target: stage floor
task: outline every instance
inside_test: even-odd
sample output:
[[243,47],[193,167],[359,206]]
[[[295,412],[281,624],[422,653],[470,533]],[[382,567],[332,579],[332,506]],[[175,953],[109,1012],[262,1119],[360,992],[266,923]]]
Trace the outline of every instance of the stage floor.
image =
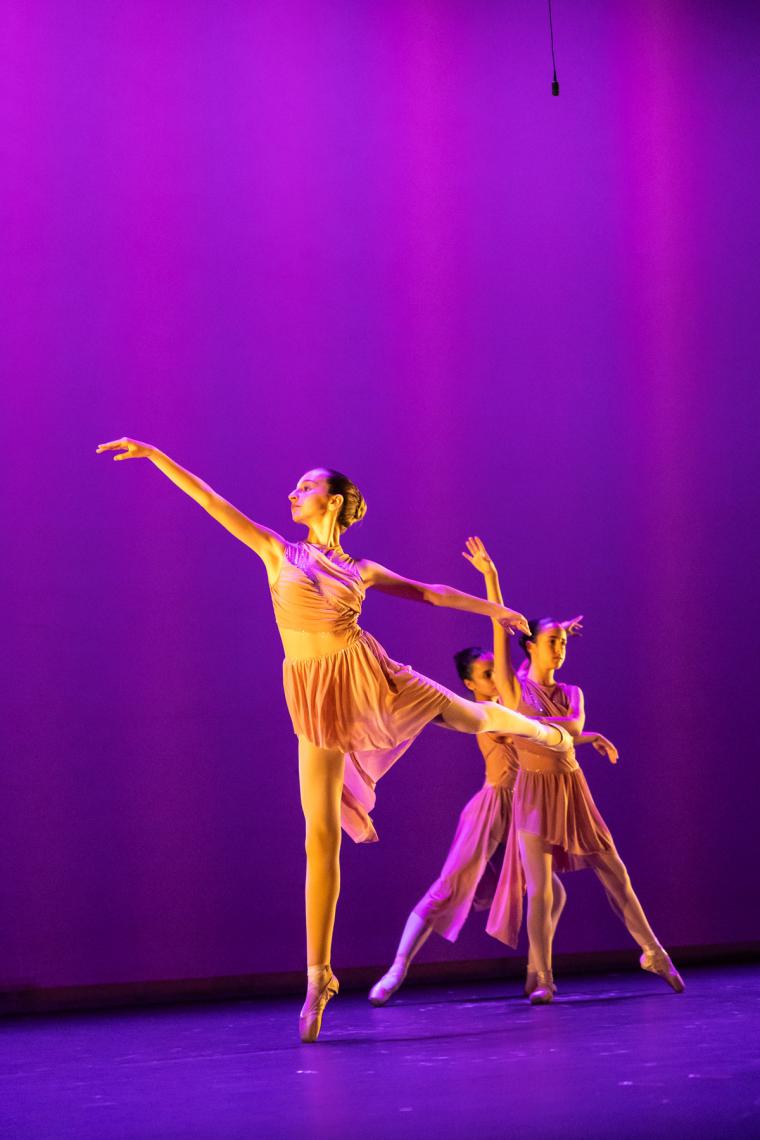
[[641,1137],[760,1137],[760,966],[689,969],[686,994],[677,997],[658,978],[638,973],[560,977],[561,994],[551,1007],[530,1008],[513,981],[405,989],[385,1009],[372,1009],[362,993],[343,994],[329,1006],[319,1044],[303,1047],[295,1036],[299,1001],[279,999],[6,1020],[0,1040],[0,1134],[3,1138],[75,1140],[278,1138],[373,1140],[382,1137],[560,1140]]

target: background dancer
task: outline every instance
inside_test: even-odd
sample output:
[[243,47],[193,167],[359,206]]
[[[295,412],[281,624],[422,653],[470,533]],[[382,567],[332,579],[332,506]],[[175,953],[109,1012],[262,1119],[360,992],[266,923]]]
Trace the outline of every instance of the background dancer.
[[[528,980],[532,1004],[544,1004],[553,1000],[552,949],[554,930],[554,873],[592,867],[602,883],[612,906],[641,950],[640,967],[661,976],[676,992],[683,992],[684,982],[650,927],[609,831],[594,802],[573,750],[559,755],[530,741],[514,740],[519,769],[513,793],[512,817],[503,864],[487,926],[488,933],[515,947],[522,919],[522,896],[527,887],[529,960],[536,974]],[[565,727],[578,744],[590,742],[614,764],[619,757],[613,745],[602,734],[585,732],[585,704],[581,688],[555,681],[555,673],[566,661],[567,629],[548,617],[531,623],[531,633],[521,639],[529,661],[527,673],[519,677],[513,670],[506,640],[495,630],[494,680],[505,705]],[[488,598],[494,601],[501,596],[496,572],[485,572]],[[476,538],[472,543],[482,552],[482,546]]]
[[540,724],[496,703],[467,701],[437,683],[388,658],[381,646],[357,624],[366,591],[371,586],[397,596],[486,616],[508,627],[530,632],[524,617],[501,603],[472,596],[444,585],[431,585],[405,578],[370,560],[355,560],[341,549],[341,534],[365,514],[366,504],[356,485],[337,471],[319,467],[306,472],[289,496],[292,520],[308,528],[307,540],[291,544],[275,531],[252,521],[196,476],[150,445],[126,437],[97,446],[97,452],[116,451],[115,460],[146,458],[264,562],[285,654],[283,673],[286,700],[298,741],[301,802],[306,824],[306,917],[308,986],[298,1028],[303,1041],[316,1041],[326,1004],[339,988],[329,962],[340,879],[339,859],[342,813],[344,826],[360,842],[377,838],[367,811],[374,801],[374,785],[428,723],[434,721],[457,731],[520,734],[565,753],[573,744],[564,727]]
[[[485,783],[461,812],[453,841],[439,877],[415,906],[408,918],[391,967],[370,991],[369,1000],[373,1005],[384,1005],[402,984],[412,961],[433,931],[452,942],[456,940],[471,909],[485,909],[493,900],[497,874],[489,863],[498,847],[506,842],[511,818],[512,793],[519,766],[513,742],[508,736],[489,733],[478,735],[477,740],[485,762]],[[494,676],[495,654],[510,652],[506,636],[502,639],[500,627],[493,632],[496,640],[494,654],[476,646],[463,649],[454,658],[460,679],[478,701],[501,700]],[[501,597],[497,570],[480,539],[469,538],[463,556],[485,576],[493,575],[496,590]],[[560,879],[555,874],[553,884],[552,923],[555,930],[567,896]],[[535,971],[529,958],[525,992],[535,989]],[[569,636],[581,629],[581,618],[562,623]],[[589,742],[602,739],[589,735]]]

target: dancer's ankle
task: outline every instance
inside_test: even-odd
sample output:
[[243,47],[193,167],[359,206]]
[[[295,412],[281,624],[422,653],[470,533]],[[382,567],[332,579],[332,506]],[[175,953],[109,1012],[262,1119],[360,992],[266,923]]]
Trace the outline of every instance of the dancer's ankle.
[[307,966],[307,976],[308,982],[313,984],[321,982],[325,975],[331,973],[331,968],[329,963],[324,964],[312,965]]

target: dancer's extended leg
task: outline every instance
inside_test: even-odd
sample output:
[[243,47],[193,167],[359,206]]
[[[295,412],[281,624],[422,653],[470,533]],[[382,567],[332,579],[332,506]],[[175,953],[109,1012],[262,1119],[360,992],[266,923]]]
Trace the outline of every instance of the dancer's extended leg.
[[540,837],[521,830],[517,833],[521,859],[526,879],[527,899],[527,926],[529,941],[529,955],[536,971],[536,988],[529,994],[532,1004],[544,1004],[551,1001],[554,995],[552,974],[553,894],[552,855],[550,846]]
[[643,951],[659,943],[648,922],[633,888],[625,866],[616,851],[610,851],[588,856],[587,860],[602,883],[614,909],[621,919],[632,937]]
[[554,724],[545,724],[495,702],[473,702],[455,695],[439,720],[446,726],[462,732],[473,733],[491,732],[522,737],[541,743],[552,749],[566,750],[572,747],[572,740],[565,730]]
[[413,910],[407,920],[394,961],[387,973],[372,987],[368,1000],[374,1005],[384,1005],[403,982],[412,960],[432,932],[433,926]]
[[677,992],[682,992],[685,987],[682,979],[666,952],[657,939],[645,915],[642,907],[633,889],[627,869],[615,850],[587,856],[588,860],[602,883],[613,908],[643,952],[640,960],[642,968],[658,974]]
[[300,1028],[302,1041],[315,1041],[319,1033],[324,1007],[339,988],[330,966],[332,936],[340,884],[340,868],[339,859],[341,839],[340,809],[345,756],[340,751],[321,749],[300,737],[299,742],[299,769],[301,800],[306,830],[306,881],[305,888],[308,984],[306,1001],[301,1013]]

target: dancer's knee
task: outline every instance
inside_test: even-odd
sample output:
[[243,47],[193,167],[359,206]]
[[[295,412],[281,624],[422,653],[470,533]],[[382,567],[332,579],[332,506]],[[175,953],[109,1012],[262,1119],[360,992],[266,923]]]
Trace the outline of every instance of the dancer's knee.
[[616,851],[606,852],[601,858],[596,865],[597,872],[601,878],[612,882],[618,889],[628,892],[632,890],[631,881],[624,863]]
[[547,883],[534,884],[532,890],[530,884],[528,886],[528,896],[530,901],[541,904],[547,911],[551,911],[553,907],[554,896],[551,881]]
[[441,719],[445,726],[465,733],[476,734],[489,730],[489,718],[486,712],[487,703],[477,703],[463,698],[455,697],[441,713]]
[[554,875],[552,880],[553,892],[553,913],[558,916],[564,908],[567,898],[566,891],[562,882],[558,876]]
[[337,857],[340,849],[341,839],[341,827],[323,818],[314,820],[307,820],[306,826],[305,843],[306,854],[308,859],[318,859],[322,860]]

